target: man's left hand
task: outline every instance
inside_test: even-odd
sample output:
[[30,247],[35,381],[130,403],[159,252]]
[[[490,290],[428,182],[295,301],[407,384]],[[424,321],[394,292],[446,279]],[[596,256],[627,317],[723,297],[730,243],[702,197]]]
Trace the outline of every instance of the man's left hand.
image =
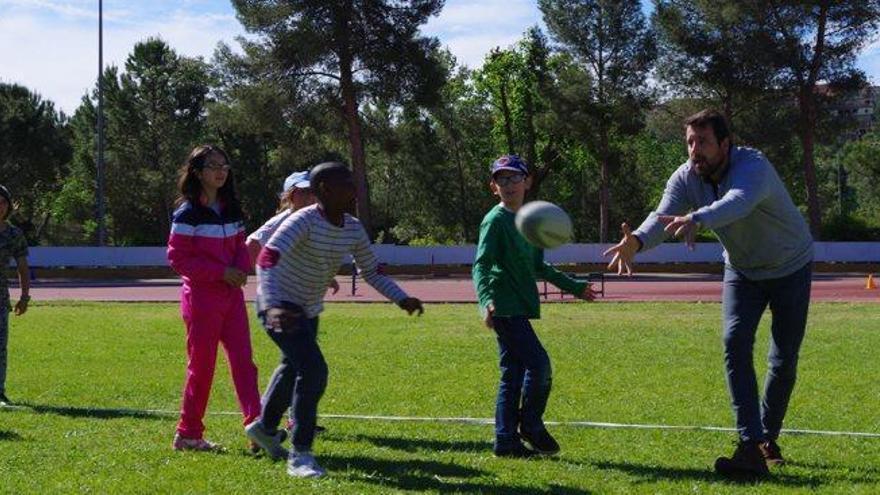
[[658,215],[657,220],[666,225],[664,230],[675,237],[684,239],[686,245],[689,250],[693,251],[695,247],[695,243],[696,235],[699,229],[699,224],[693,220],[691,215],[682,216],[662,215]]

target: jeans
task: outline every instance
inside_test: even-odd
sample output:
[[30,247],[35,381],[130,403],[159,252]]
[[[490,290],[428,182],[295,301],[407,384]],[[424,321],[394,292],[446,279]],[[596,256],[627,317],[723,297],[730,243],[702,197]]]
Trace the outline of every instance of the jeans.
[[[742,441],[755,441],[774,440],[778,437],[795,383],[799,351],[805,332],[810,297],[812,266],[808,264],[792,274],[776,279],[752,281],[729,267],[725,269],[722,298],[724,356],[727,382],[738,433]],[[762,315],[768,304],[772,315],[771,336],[763,399],[759,402],[757,380],[753,362],[753,349],[757,328]]]
[[[262,400],[262,424],[269,431],[276,430],[285,410],[290,407],[294,421],[294,427],[292,433],[292,444],[297,451],[310,450],[314,438],[318,403],[326,388],[328,376],[328,368],[317,341],[318,318],[301,317],[280,332],[268,327],[265,314],[261,316],[268,335],[279,348],[282,354],[281,362],[274,372]],[[292,308],[296,305],[284,305]]]
[[518,429],[528,432],[539,432],[545,429],[542,417],[545,410],[551,389],[552,373],[549,356],[536,335],[528,319],[524,317],[492,317],[498,343],[501,375],[496,404],[495,423],[496,447],[507,447],[519,441]]
[[7,372],[7,355],[9,328],[9,322],[8,318],[9,314],[8,302],[4,302],[0,298],[0,394],[5,394],[5,387]]

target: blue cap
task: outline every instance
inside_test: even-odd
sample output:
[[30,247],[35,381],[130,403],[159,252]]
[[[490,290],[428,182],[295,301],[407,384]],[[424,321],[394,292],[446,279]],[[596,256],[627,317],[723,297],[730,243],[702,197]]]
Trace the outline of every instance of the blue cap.
[[282,194],[294,188],[305,189],[310,187],[310,179],[308,171],[302,171],[298,172],[294,172],[287,177],[284,182]]
[[507,170],[529,175],[528,168],[524,160],[523,160],[517,155],[512,154],[508,155],[503,155],[496,160],[491,167],[491,175],[494,176],[498,171]]

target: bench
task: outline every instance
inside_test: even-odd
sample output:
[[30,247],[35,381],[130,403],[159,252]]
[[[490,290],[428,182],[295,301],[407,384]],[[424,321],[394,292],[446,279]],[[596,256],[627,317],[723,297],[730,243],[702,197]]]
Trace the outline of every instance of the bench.
[[[567,273],[568,276],[579,281],[585,281],[594,285],[594,291],[595,289],[595,283],[598,283],[598,289],[596,292],[604,298],[605,294],[605,276],[604,272],[592,272],[585,274]],[[568,294],[566,292],[559,290],[552,290],[552,287],[546,280],[541,282],[543,283],[543,290],[541,291],[541,295],[545,300],[552,295],[558,295],[561,300]]]

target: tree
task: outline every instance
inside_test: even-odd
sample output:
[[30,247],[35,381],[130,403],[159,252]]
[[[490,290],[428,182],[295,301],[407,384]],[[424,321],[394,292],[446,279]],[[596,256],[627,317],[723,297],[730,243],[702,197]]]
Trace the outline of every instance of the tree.
[[613,135],[620,132],[631,133],[637,130],[638,118],[647,101],[647,75],[652,66],[655,55],[655,46],[653,34],[646,24],[640,3],[609,0],[539,0],[538,4],[551,34],[577,62],[584,64],[592,76],[593,85],[589,87],[592,106],[590,113],[594,122],[594,133],[591,140],[597,149],[600,169],[600,217],[599,240],[603,243],[608,240],[611,170],[616,157],[612,142]]
[[373,0],[233,0],[239,19],[248,31],[263,35],[262,41],[242,43],[261,50],[274,77],[309,86],[340,114],[346,125],[357,192],[358,215],[367,229],[371,231],[370,200],[360,112],[362,104],[371,97],[388,103],[410,99],[419,102],[432,102],[443,82],[441,68],[432,56],[438,44],[436,39],[419,36],[418,28],[443,7],[443,0],[420,0],[398,1]]
[[326,109],[308,97],[303,88],[282,82],[275,78],[261,77],[265,72],[259,65],[261,60],[250,53],[238,54],[225,44],[220,44],[215,52],[212,68],[212,79],[219,83],[211,90],[215,100],[208,105],[208,132],[230,155],[236,170],[239,191],[250,228],[255,228],[275,213],[279,197],[266,191],[280,192],[283,181],[291,172],[309,169],[313,165],[331,158],[337,159],[345,149],[337,119],[326,116]]
[[[205,139],[205,105],[210,83],[206,64],[199,59],[178,56],[163,40],[149,39],[135,45],[122,73],[115,67],[106,68],[104,79],[107,185],[106,190],[109,237],[112,243],[118,245],[148,245],[163,244],[167,239],[176,191],[177,171],[192,147]],[[75,151],[72,175],[82,181],[87,177],[94,177],[94,94],[85,99],[73,117]],[[65,188],[69,196],[62,201],[70,214],[78,214],[83,210],[74,206],[79,192]],[[71,218],[70,220],[86,225],[88,218]],[[81,186],[93,188],[92,184],[83,182]]]
[[690,73],[704,88],[726,88],[730,94],[737,90],[761,91],[765,94],[781,93],[796,103],[797,112],[796,127],[801,149],[802,172],[809,220],[814,237],[818,239],[821,231],[821,211],[814,155],[822,96],[816,87],[822,81],[832,88],[854,88],[864,81],[864,76],[855,66],[856,57],[880,27],[880,0],[857,0],[844,2],[832,0],[782,0],[778,1],[752,0],[729,3],[719,7],[716,2],[697,1],[660,0],[657,11],[668,40],[687,57],[681,59],[693,64]]
[[34,241],[42,238],[50,217],[50,204],[57,192],[71,155],[68,130],[65,116],[56,112],[53,103],[20,85],[0,83],[0,182],[11,190],[18,206],[17,221]]

